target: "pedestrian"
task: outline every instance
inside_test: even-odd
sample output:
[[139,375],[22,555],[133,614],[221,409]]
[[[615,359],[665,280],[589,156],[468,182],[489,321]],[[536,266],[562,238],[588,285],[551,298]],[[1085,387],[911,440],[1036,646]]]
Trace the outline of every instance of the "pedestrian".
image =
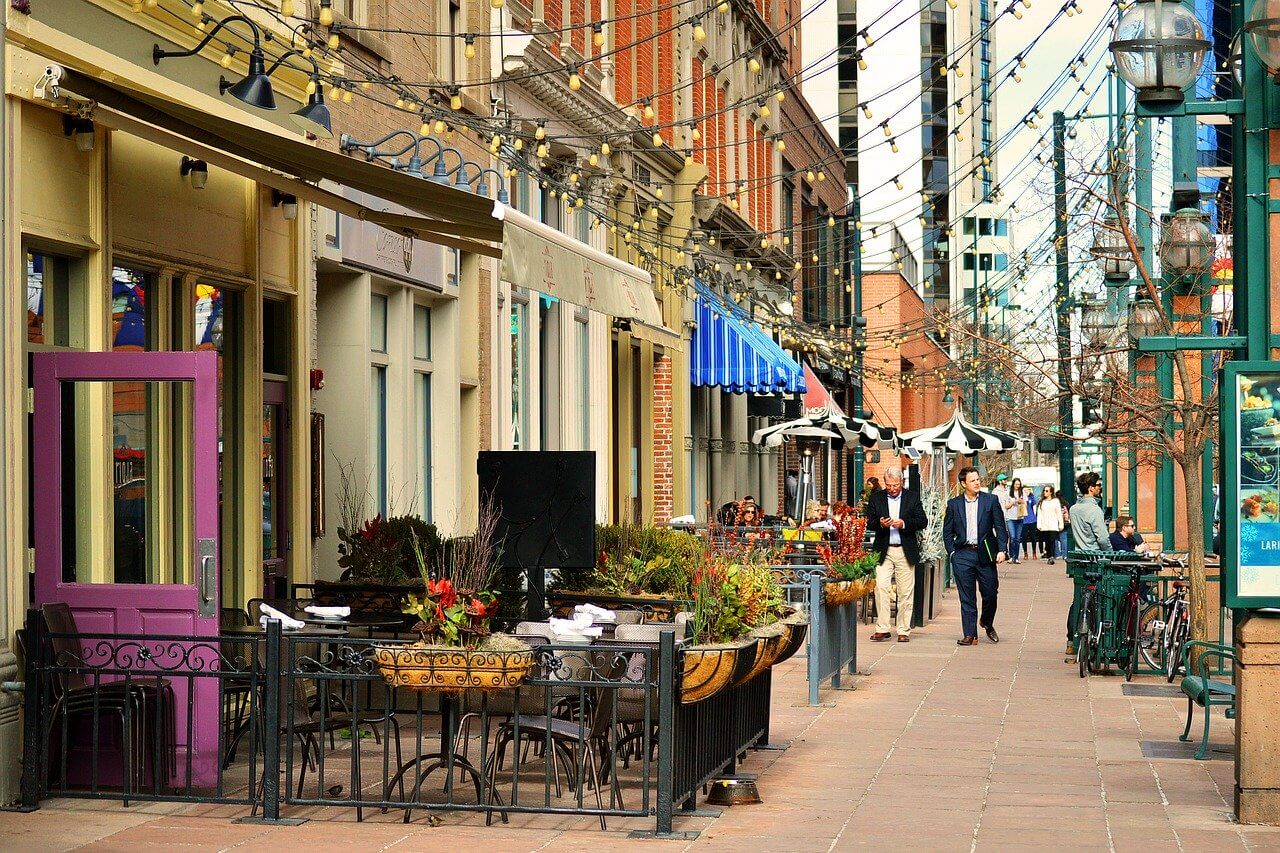
[[1037,526],[1037,501],[1033,488],[1028,488],[1026,495],[1026,514],[1023,519],[1021,538],[1022,546],[1022,558],[1036,558],[1040,556],[1041,540]]
[[919,534],[928,527],[928,519],[919,496],[916,492],[903,489],[903,477],[899,470],[891,468],[884,472],[884,488],[869,497],[867,519],[874,532],[873,552],[878,556],[875,593],[876,609],[876,630],[869,639],[878,642],[890,639],[891,600],[890,585],[895,586],[897,594],[897,642],[908,643],[914,611],[915,569],[921,558]]
[[[949,557],[960,598],[963,635],[956,645],[968,646],[977,645],[977,627],[983,627],[990,642],[998,643],[1000,639],[993,624],[997,608],[998,580],[997,565],[1006,559],[1007,534],[999,498],[981,491],[981,476],[975,467],[963,467],[958,474],[958,481],[963,490],[962,494],[949,500],[945,512],[943,527],[944,546]],[[982,596],[981,619],[978,613],[975,583]]]
[[1110,534],[1109,541],[1111,550],[1116,551],[1130,552],[1140,554],[1149,554],[1150,546],[1142,540],[1136,532],[1136,522],[1131,516],[1120,516],[1116,519],[1115,532]]
[[786,471],[784,479],[784,504],[782,512],[783,515],[789,515],[795,511],[796,498],[799,487],[799,472],[795,469],[790,469]]
[[1027,508],[1026,501],[1027,497],[1020,478],[1014,478],[1004,493],[1002,504],[1009,543],[1009,556],[1010,562],[1016,564],[1020,562],[1021,537]]
[[[1101,500],[1103,485],[1100,475],[1095,472],[1087,472],[1076,477],[1076,488],[1080,495],[1070,512],[1070,527],[1076,550],[1111,551],[1109,534],[1104,518]],[[1067,619],[1067,656],[1075,654],[1074,642],[1076,625],[1076,604],[1073,600]]]
[[1059,536],[1065,526],[1064,512],[1061,501],[1058,497],[1055,489],[1051,486],[1045,486],[1042,492],[1037,511],[1036,524],[1037,530],[1042,539],[1048,564],[1053,565],[1055,561],[1056,551]]

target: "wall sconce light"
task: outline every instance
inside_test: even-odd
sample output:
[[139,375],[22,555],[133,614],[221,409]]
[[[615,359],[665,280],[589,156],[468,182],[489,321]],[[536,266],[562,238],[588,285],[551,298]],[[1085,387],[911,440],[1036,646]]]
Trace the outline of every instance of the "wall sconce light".
[[93,150],[95,137],[95,126],[93,121],[86,117],[79,117],[63,115],[64,135],[72,137],[78,150],[82,152],[88,152]]
[[281,212],[285,221],[293,221],[297,218],[298,210],[298,201],[296,196],[292,194],[283,193],[273,188],[272,193],[272,206],[281,208]]
[[628,333],[632,331],[632,321],[628,318],[615,318],[612,323],[612,328],[616,331]]
[[208,167],[205,161],[183,156],[180,165],[180,176],[188,179],[193,189],[201,190],[206,187],[208,180]]
[[265,70],[265,57],[261,47],[261,32],[257,24],[243,15],[232,15],[219,21],[205,37],[192,50],[180,51],[165,51],[157,44],[153,44],[153,64],[158,65],[164,58],[182,58],[196,55],[208,45],[218,32],[232,22],[246,24],[253,34],[253,44],[250,55],[247,75],[237,83],[221,88],[222,93],[228,92],[246,104],[265,110],[276,110],[276,104],[270,79]]

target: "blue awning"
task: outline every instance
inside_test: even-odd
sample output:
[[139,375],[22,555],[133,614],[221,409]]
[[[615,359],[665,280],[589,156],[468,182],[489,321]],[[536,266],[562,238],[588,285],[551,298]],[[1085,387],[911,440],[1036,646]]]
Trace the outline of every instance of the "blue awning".
[[753,322],[746,310],[716,294],[700,281],[695,280],[695,329],[692,335],[691,360],[691,382],[696,386],[717,386],[734,393],[752,393],[803,392],[806,387],[803,368],[762,329]]

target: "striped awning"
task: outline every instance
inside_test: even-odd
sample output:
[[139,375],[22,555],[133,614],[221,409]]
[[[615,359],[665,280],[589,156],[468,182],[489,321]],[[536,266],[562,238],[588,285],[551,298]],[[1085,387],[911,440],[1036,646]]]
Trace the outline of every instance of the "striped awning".
[[901,445],[925,453],[934,450],[944,450],[964,455],[987,451],[1001,452],[1021,448],[1024,439],[1016,434],[1003,430],[971,424],[958,408],[944,424],[900,434],[898,438]]
[[700,281],[695,281],[696,296],[694,310],[695,328],[692,335],[690,362],[692,384],[696,386],[717,386],[734,393],[802,393],[806,387],[803,368],[762,329],[754,323],[745,309],[718,295]]

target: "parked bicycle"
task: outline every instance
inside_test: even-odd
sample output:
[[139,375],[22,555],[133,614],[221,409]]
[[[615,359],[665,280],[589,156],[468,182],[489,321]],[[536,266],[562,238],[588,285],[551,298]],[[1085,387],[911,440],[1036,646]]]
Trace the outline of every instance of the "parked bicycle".
[[1098,657],[1102,635],[1105,626],[1101,618],[1099,585],[1102,575],[1101,571],[1085,571],[1083,575],[1083,586],[1078,614],[1076,634],[1076,651],[1080,677],[1084,678],[1100,664]]

